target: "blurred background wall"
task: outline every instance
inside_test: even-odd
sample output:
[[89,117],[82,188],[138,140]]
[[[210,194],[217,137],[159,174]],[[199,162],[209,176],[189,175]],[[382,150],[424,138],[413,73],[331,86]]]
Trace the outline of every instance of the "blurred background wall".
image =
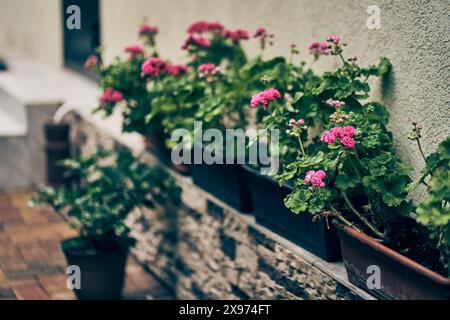
[[[373,97],[380,100],[388,106],[391,114],[391,125],[401,157],[419,169],[423,164],[415,145],[406,138],[410,129],[409,120],[415,118],[423,124],[424,148],[428,155],[450,132],[450,91],[448,87],[450,80],[450,2],[446,0],[322,0],[318,1],[298,0],[115,0],[100,0],[100,20],[101,42],[105,49],[105,57],[108,62],[116,55],[121,53],[124,46],[137,41],[136,31],[144,16],[149,17],[149,23],[160,27],[158,42],[163,57],[182,62],[184,54],[179,48],[186,35],[185,30],[190,23],[199,19],[220,21],[230,28],[245,28],[252,32],[260,25],[275,34],[275,45],[267,50],[267,55],[288,54],[290,44],[296,43],[301,51],[300,58],[307,61],[307,65],[311,65],[312,61],[308,54],[307,46],[313,40],[323,40],[329,34],[338,34],[348,45],[347,53],[357,55],[362,66],[376,62],[380,56],[387,56],[393,64],[393,73],[385,83],[374,82]],[[61,5],[59,0],[0,0],[0,48],[6,47],[57,68],[63,66]],[[366,24],[369,14],[365,11],[373,3],[381,8],[381,29],[371,31]],[[325,57],[311,66],[320,73],[337,65],[338,61],[333,57]],[[257,40],[247,45],[250,53],[257,52]]]
[[46,64],[58,68],[63,66],[63,57],[61,15],[60,0],[0,0],[0,50],[5,50],[12,51],[31,58],[38,62]]

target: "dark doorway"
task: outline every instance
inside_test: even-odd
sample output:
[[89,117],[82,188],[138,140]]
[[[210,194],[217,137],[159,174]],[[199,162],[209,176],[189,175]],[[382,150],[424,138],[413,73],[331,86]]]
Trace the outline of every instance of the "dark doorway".
[[[87,72],[83,67],[85,60],[89,55],[94,53],[96,48],[100,47],[100,31],[99,8],[99,0],[62,0],[63,21],[64,39],[64,56],[65,66],[87,74]],[[66,24],[67,20],[73,13],[67,13],[67,8],[72,5],[79,6],[81,19],[80,29],[69,29]]]

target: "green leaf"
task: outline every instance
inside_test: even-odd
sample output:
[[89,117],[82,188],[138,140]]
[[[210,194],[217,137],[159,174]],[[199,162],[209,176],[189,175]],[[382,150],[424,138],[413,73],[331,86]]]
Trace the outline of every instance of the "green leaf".
[[354,177],[350,177],[346,175],[340,175],[336,178],[335,182],[335,186],[339,189],[343,191],[356,187],[358,184],[358,180]]
[[305,189],[298,189],[293,192],[284,199],[284,203],[287,208],[288,208],[296,214],[305,212],[308,208],[308,200],[309,200],[311,196],[311,192],[309,190]]

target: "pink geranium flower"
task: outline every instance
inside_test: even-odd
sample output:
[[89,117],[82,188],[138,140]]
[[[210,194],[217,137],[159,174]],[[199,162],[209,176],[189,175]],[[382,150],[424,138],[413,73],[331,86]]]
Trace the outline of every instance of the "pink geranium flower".
[[263,39],[267,38],[268,34],[265,28],[262,27],[258,28],[255,32],[253,36],[255,38],[259,38],[259,36],[262,40]]
[[206,33],[204,32],[220,33],[222,32],[224,28],[222,24],[218,22],[198,21],[190,25],[186,31],[190,34],[198,33],[196,34]]
[[353,126],[347,126],[343,127],[335,127],[329,130],[324,132],[321,137],[320,140],[328,144],[333,144],[339,138],[339,142],[343,147],[348,148],[354,148],[355,144],[354,138],[355,130]]
[[340,40],[340,38],[338,36],[334,35],[329,35],[328,37],[327,35],[326,41],[329,42],[336,44],[336,45],[339,44]]
[[130,45],[125,48],[125,52],[130,53],[132,56],[137,55],[143,55],[144,53],[144,51],[142,47],[138,44],[134,44]]
[[355,147],[355,141],[352,137],[348,136],[346,136],[340,139],[340,141],[341,145],[346,148],[351,149]]
[[333,132],[329,131],[325,131],[322,135],[320,139],[321,141],[326,143],[329,144],[333,144],[336,140],[337,137],[336,136]]
[[158,29],[156,26],[152,26],[147,24],[143,24],[139,29],[138,32],[140,37],[147,36],[154,36],[158,33]]
[[177,75],[183,74],[188,72],[188,66],[180,64],[179,65],[175,65],[167,64],[165,70],[166,73],[175,76],[179,76]]
[[330,52],[330,46],[328,43],[324,42],[312,42],[309,46],[310,53],[313,54],[316,59],[321,55],[328,55]]
[[209,75],[213,75],[219,72],[220,72],[220,67],[215,65],[211,63],[206,63],[208,64],[203,64],[198,67],[197,70],[199,72],[199,76],[201,77],[205,77]]
[[205,38],[202,36],[198,35],[194,35],[190,34],[185,40],[181,47],[184,50],[188,49],[189,45],[206,48],[210,47],[211,43]]
[[304,179],[304,185],[312,184],[312,188],[321,188],[325,186],[325,184],[322,180],[326,177],[326,173],[322,170],[317,170],[319,171],[310,170],[312,171],[308,171]]
[[120,102],[123,98],[122,93],[119,91],[115,90],[112,88],[106,88],[100,98],[100,102],[103,104],[111,103],[115,103]]
[[331,107],[335,107],[336,108],[341,107],[345,105],[345,102],[337,100],[336,100],[329,98],[331,99],[326,100],[326,104]]
[[296,125],[304,125],[305,123],[304,119],[294,120],[296,119],[290,119],[289,121],[289,125],[293,126]]
[[152,57],[144,61],[144,62],[141,67],[141,73],[144,77],[144,75],[149,76],[153,76],[157,77],[161,74],[166,71],[167,63],[163,60],[158,58]]
[[239,29],[235,31],[226,30],[222,31],[222,36],[226,39],[230,39],[234,41],[245,40],[249,39],[249,33],[245,30]]
[[95,55],[89,55],[84,64],[84,68],[89,69],[94,66],[97,65],[98,65],[98,57]]
[[257,94],[252,96],[250,104],[252,108],[256,108],[258,105],[262,105],[265,108],[267,108],[268,103],[281,97],[279,91],[273,88],[272,88],[265,90]]

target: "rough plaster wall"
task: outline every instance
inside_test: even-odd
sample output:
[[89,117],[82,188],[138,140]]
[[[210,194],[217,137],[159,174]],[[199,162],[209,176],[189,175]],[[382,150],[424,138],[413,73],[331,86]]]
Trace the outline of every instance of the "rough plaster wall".
[[[102,0],[102,39],[106,49],[106,58],[110,59],[122,50],[123,46],[136,41],[136,30],[143,16],[148,16],[151,23],[160,26],[159,44],[163,56],[175,60],[182,60],[183,53],[179,48],[184,38],[187,25],[198,19],[218,20],[231,28],[245,28],[253,30],[262,25],[277,36],[275,46],[268,50],[268,55],[287,54],[290,43],[296,43],[301,50],[301,57],[310,65],[312,61],[307,52],[307,45],[314,40],[322,40],[327,34],[337,34],[348,43],[348,54],[356,54],[363,65],[377,62],[380,56],[385,56],[392,60],[394,68],[392,76],[382,85],[378,82],[374,83],[373,96],[386,104],[391,112],[391,125],[400,154],[407,161],[413,164],[417,171],[423,164],[417,149],[406,137],[411,127],[408,123],[410,118],[416,118],[424,127],[423,134],[424,150],[427,155],[450,133],[450,94],[448,88],[450,80],[450,2],[446,0],[387,0],[383,1],[327,0],[314,1],[302,0],[191,0],[187,1],[171,0]],[[369,15],[365,12],[370,4],[377,4],[381,9],[381,30],[369,30],[365,24]],[[339,62],[334,58],[329,57],[314,64],[313,68],[319,72],[330,69]],[[255,40],[247,46],[252,53],[257,52],[257,44]]]
[[39,62],[58,68],[62,66],[63,59],[62,54],[63,50],[62,43],[62,33],[60,14],[60,0],[0,0],[0,49],[6,48]]

